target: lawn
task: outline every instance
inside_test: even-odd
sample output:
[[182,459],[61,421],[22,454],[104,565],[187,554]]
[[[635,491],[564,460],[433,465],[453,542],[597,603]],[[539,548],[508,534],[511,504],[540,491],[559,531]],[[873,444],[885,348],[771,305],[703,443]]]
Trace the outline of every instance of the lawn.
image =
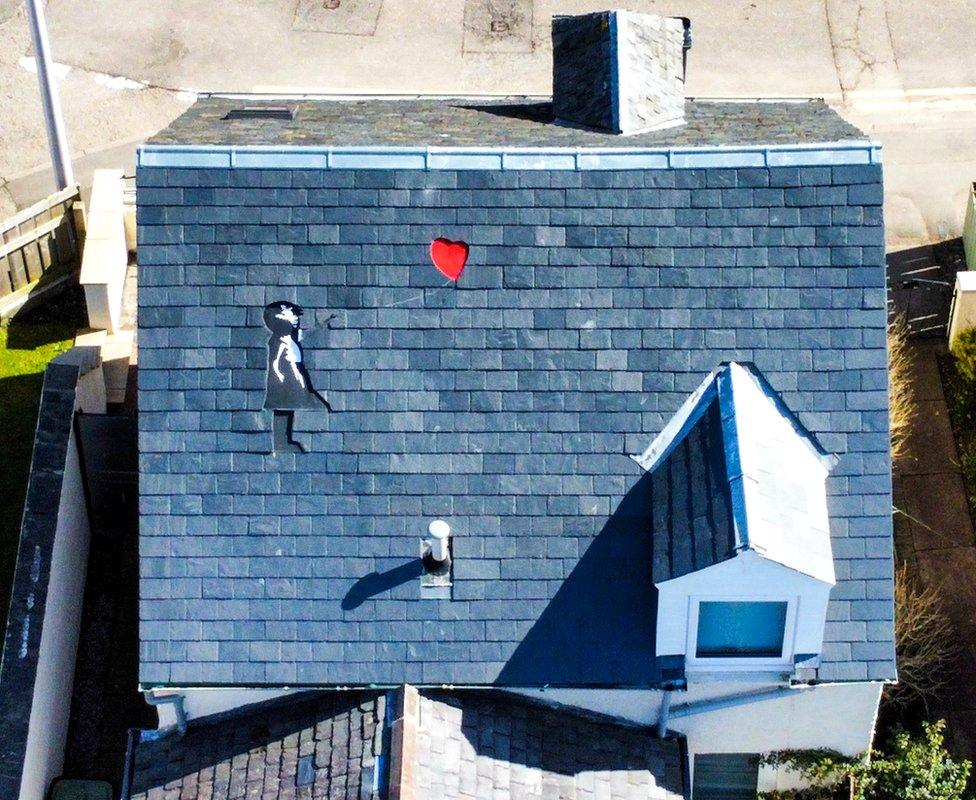
[[4,487],[0,504],[0,618],[6,623],[12,572],[16,557],[39,401],[45,367],[51,359],[72,346],[74,334],[83,322],[81,297],[77,292],[68,292],[27,315],[0,326],[0,454],[0,486]]

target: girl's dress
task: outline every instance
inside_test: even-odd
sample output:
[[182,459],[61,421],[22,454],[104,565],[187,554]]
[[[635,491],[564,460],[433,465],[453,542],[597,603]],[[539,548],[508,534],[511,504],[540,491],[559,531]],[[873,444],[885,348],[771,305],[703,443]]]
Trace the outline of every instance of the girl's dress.
[[[268,409],[281,410],[319,409],[325,407],[325,401],[313,388],[308,374],[304,367],[301,346],[292,335],[280,336],[274,335],[269,339],[268,352],[267,387],[264,407]],[[282,377],[280,379],[275,369],[275,361]],[[304,382],[304,387],[295,372],[296,370]],[[278,355],[283,345],[285,350]]]

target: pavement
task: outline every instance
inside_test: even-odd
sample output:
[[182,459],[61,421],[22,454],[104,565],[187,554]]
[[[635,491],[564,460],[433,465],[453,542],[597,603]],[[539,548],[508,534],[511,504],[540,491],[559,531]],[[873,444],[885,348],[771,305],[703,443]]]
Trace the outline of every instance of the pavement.
[[[169,122],[201,91],[371,93],[546,94],[550,88],[549,20],[554,12],[573,13],[607,6],[595,0],[253,0],[170,0],[48,0],[47,13],[54,57],[62,66],[62,95],[71,146],[82,169],[116,145],[131,153],[136,143]],[[691,16],[695,43],[689,58],[689,95],[745,97],[822,96],[886,146],[889,243],[897,248],[959,234],[966,187],[976,174],[976,121],[976,0],[932,4],[913,0],[785,0],[764,4],[742,0],[631,0],[629,9]],[[0,214],[24,204],[48,183],[46,146],[24,12],[19,2],[0,0],[0,102],[6,123],[0,129]]]
[[933,718],[945,717],[948,722],[948,734],[953,752],[971,760],[976,759],[976,693],[971,678],[976,672],[976,587],[971,579],[976,572],[976,538],[971,520],[937,359],[945,354],[946,348],[941,338],[914,339],[911,346],[913,361],[911,380],[917,411],[908,442],[907,454],[894,475],[895,534],[898,553],[924,585],[938,590],[944,609],[957,635],[958,646],[955,668],[942,697],[936,699],[930,709]]

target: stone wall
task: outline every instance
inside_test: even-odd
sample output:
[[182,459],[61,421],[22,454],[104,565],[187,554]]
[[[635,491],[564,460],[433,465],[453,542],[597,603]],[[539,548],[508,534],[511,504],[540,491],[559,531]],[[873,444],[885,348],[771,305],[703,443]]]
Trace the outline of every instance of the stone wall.
[[684,115],[683,25],[680,19],[620,11],[609,11],[577,16],[555,16],[552,27],[553,55],[553,112],[557,120],[626,134],[679,123]]

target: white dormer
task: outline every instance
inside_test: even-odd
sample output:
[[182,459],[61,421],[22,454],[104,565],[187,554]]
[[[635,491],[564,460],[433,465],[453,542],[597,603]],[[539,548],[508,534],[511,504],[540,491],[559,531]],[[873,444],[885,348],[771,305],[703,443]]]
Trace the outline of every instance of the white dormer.
[[771,672],[794,675],[796,668],[816,667],[821,650],[828,597],[835,582],[827,509],[826,478],[834,462],[754,367],[732,362],[711,373],[643,453],[633,458],[651,474],[654,548],[653,580],[659,591],[656,647],[658,656],[683,656],[686,673]]

